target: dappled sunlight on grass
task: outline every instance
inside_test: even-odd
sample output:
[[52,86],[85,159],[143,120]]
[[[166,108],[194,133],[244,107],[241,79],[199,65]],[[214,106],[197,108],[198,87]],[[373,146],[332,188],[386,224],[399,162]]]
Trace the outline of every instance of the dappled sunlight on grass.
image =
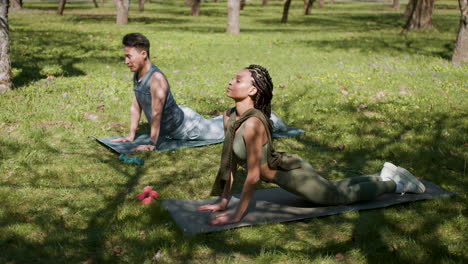
[[[25,10],[9,14],[14,90],[0,96],[0,181],[0,262],[79,263],[154,263],[271,263],[379,263],[383,260],[405,263],[460,263],[468,261],[466,250],[467,210],[467,121],[468,64],[456,65],[449,62],[459,21],[456,1],[437,2],[434,17],[435,30],[401,34],[402,16],[386,2],[354,3],[350,1],[337,1],[321,9],[313,8],[310,16],[302,16],[302,2],[292,2],[288,24],[280,24],[282,2],[270,1],[269,6],[263,9],[258,1],[250,1],[241,13],[241,36],[225,35],[226,3],[203,2],[200,17],[189,17],[190,10],[182,2],[170,1],[145,3],[145,12],[137,12],[137,2],[132,2],[129,26],[115,26],[114,5],[108,0],[103,8],[94,8],[92,2],[68,2],[63,16],[55,16],[56,3],[25,2]],[[143,32],[151,41],[151,58],[167,75],[177,103],[186,105],[207,116],[232,106],[232,102],[224,94],[228,82],[236,71],[252,63],[263,65],[269,69],[275,85],[273,110],[289,124],[307,130],[304,136],[276,140],[276,149],[298,154],[312,164],[320,174],[329,179],[372,174],[379,171],[385,160],[406,168],[422,179],[431,181],[446,189],[458,193],[456,197],[401,205],[384,209],[354,212],[290,223],[276,223],[185,237],[160,203],[168,198],[207,199],[218,168],[222,145],[217,145],[166,152],[133,154],[145,160],[144,167],[120,163],[115,154],[97,144],[91,136],[118,136],[127,133],[129,109],[132,96],[132,75],[123,63],[121,37],[128,32]],[[149,185],[159,192],[160,197],[148,205],[143,205],[134,197]],[[237,173],[233,190],[240,192],[247,172],[241,168]],[[258,188],[273,187],[271,183],[260,183]],[[141,131],[149,130],[144,120]]]

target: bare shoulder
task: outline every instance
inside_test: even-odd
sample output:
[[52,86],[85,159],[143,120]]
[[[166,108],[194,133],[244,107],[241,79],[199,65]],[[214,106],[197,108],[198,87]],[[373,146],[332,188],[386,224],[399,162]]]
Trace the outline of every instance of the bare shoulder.
[[251,137],[256,137],[260,135],[263,135],[266,131],[264,125],[262,121],[256,117],[250,117],[245,121],[244,130],[244,136]]
[[162,73],[158,72],[154,72],[151,76],[150,84],[151,92],[151,93],[156,95],[156,97],[161,98],[165,98],[167,90],[168,90],[168,85],[167,81],[165,77]]
[[165,82],[166,80],[163,74],[159,72],[155,72],[151,75],[151,79],[152,81],[156,81],[160,82],[163,81]]

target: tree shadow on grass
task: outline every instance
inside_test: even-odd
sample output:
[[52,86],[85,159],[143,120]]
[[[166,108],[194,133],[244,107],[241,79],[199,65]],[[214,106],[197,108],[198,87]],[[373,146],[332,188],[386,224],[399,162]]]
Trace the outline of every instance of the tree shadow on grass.
[[[6,182],[0,184],[0,188],[7,188],[40,190],[41,194],[46,195],[50,192],[59,192],[68,191],[82,193],[90,192],[104,197],[105,201],[104,206],[97,205],[102,209],[84,208],[77,201],[60,198],[52,199],[52,203],[59,207],[49,206],[43,206],[48,201],[31,200],[36,207],[26,204],[19,209],[17,201],[11,201],[5,197],[6,193],[0,194],[2,202],[2,214],[0,218],[0,226],[4,229],[27,225],[34,227],[30,235],[21,236],[15,232],[1,233],[0,245],[3,253],[0,257],[0,262],[39,263],[69,263],[89,260],[104,259],[105,240],[108,233],[112,232],[113,224],[120,205],[125,201],[128,194],[132,193],[141,176],[145,171],[145,167],[134,167],[123,164],[115,158],[97,153],[66,152],[39,139],[34,142],[35,152],[42,154],[49,158],[40,161],[36,159],[32,162],[23,160],[16,165],[29,173],[28,178],[14,184]],[[122,175],[127,178],[125,182],[114,186],[115,192],[107,194],[108,185],[86,185],[72,186],[54,184],[63,174],[58,171],[52,170],[38,173],[35,167],[44,167],[53,156],[73,156],[81,160],[97,160],[113,169],[116,174]],[[0,145],[10,159],[22,154],[24,150],[32,147],[28,144],[0,141]],[[67,222],[71,212],[90,216],[86,229]],[[62,138],[61,143],[72,147],[75,143]],[[76,197],[78,201],[89,199],[78,194]],[[51,138],[46,132],[42,138]],[[48,184],[44,183],[47,178]],[[63,213],[65,209],[68,213]],[[117,256],[113,260],[117,260]]]
[[[364,37],[362,36],[336,40],[316,40],[298,41],[307,46],[313,46],[324,51],[329,51],[340,50],[351,51],[356,50],[363,53],[367,53],[376,52],[380,53],[403,54],[412,55],[416,54],[435,57],[440,57],[447,60],[451,59],[454,43],[448,42],[442,39],[435,39],[431,37],[408,38],[404,35],[389,35],[385,36],[370,36]],[[433,48],[437,46],[437,50]]]
[[[12,67],[21,71],[12,78],[16,89],[35,81],[48,77],[48,75],[57,76],[81,76],[87,74],[75,65],[84,61],[94,61],[98,62],[107,61],[116,61],[120,58],[114,57],[108,57],[100,55],[102,51],[106,51],[110,48],[104,44],[99,44],[91,40],[83,41],[89,39],[89,35],[84,33],[57,31],[53,32],[49,31],[34,31],[19,29],[14,31],[12,41]],[[35,47],[34,51],[29,49],[30,46]]]
[[[201,234],[186,240],[188,250],[177,256],[184,261],[198,261],[196,254],[196,247],[209,247],[213,253],[209,258],[216,259],[239,255],[244,259],[253,260],[270,252],[274,258],[282,255],[297,256],[302,259],[311,259],[331,257],[338,261],[344,261],[356,255],[356,251],[369,263],[379,263],[384,259],[390,262],[403,263],[409,262],[418,263],[451,261],[461,263],[468,261],[467,256],[459,254],[443,239],[439,239],[438,232],[452,220],[450,216],[460,216],[460,207],[466,211],[466,195],[450,198],[450,206],[439,206],[447,201],[438,200],[412,203],[393,206],[405,215],[402,221],[395,211],[389,212],[384,209],[379,209],[357,212],[358,218],[339,215],[297,222],[289,228],[279,227],[275,225],[264,225],[225,231],[209,234]],[[447,156],[448,147],[463,143],[461,138],[458,143],[443,137],[443,130],[451,123],[462,118],[460,113],[449,114],[442,112],[432,112],[429,116],[425,113],[412,112],[406,113],[402,116],[397,116],[392,113],[385,113],[380,119],[385,120],[388,125],[396,123],[400,124],[398,129],[390,134],[380,123],[381,121],[358,112],[355,107],[346,102],[340,105],[340,111],[354,113],[357,123],[364,124],[346,132],[359,135],[363,138],[370,136],[382,139],[372,145],[364,144],[357,148],[339,151],[343,165],[333,167],[349,177],[360,174],[369,166],[368,161],[377,158],[390,161],[407,168],[420,177],[465,193],[467,189],[467,180],[461,177],[465,168],[463,157]],[[296,138],[305,146],[312,146],[310,151],[328,154],[337,151],[333,146],[319,145],[310,134]],[[320,245],[304,245],[302,249],[295,249],[281,243],[275,244],[270,240],[291,241],[302,241],[304,237],[316,237],[320,235],[325,239]],[[408,151],[400,146],[401,136],[412,130],[417,134],[428,135],[422,139],[410,143],[412,151]],[[353,231],[349,235],[334,231],[334,225],[351,225]],[[423,116],[430,119],[436,124],[434,129],[428,129],[425,122],[421,121]],[[258,229],[257,237],[245,236],[249,228]],[[455,170],[458,177],[445,177],[446,170]],[[439,204],[437,212],[433,211],[434,204]],[[387,102],[398,107],[399,102]],[[463,124],[459,124],[457,129],[463,129]],[[301,152],[309,153],[309,149]],[[413,219],[410,215],[418,216]],[[442,152],[436,149],[445,149]]]
[[[266,225],[250,227],[258,234],[256,238],[248,235],[249,228],[245,228],[208,234],[201,234],[191,238],[185,238],[159,203],[153,203],[144,212],[152,217],[139,219],[136,215],[122,216],[119,212],[129,196],[134,193],[142,175],[149,173],[149,169],[159,165],[163,169],[148,185],[172,188],[195,181],[218,163],[208,159],[203,162],[197,159],[195,167],[187,162],[187,157],[197,155],[196,149],[169,152],[161,155],[156,164],[146,164],[142,167],[124,165],[108,152],[80,153],[82,147],[61,137],[61,145],[76,146],[76,151],[64,151],[40,139],[35,142],[35,150],[46,154],[49,159],[25,160],[16,165],[29,171],[31,175],[24,185],[0,184],[0,188],[30,188],[43,191],[75,190],[83,193],[88,191],[104,198],[93,208],[87,208],[91,202],[74,203],[84,198],[77,194],[75,199],[54,201],[61,209],[40,205],[48,201],[30,201],[38,204],[25,211],[17,203],[9,202],[5,193],[0,194],[3,212],[0,216],[0,226],[5,229],[20,225],[32,225],[42,232],[31,232],[30,236],[16,232],[2,233],[0,243],[3,253],[0,262],[16,261],[20,263],[37,262],[69,263],[89,260],[97,262],[126,262],[141,263],[151,258],[161,248],[168,249],[162,253],[176,262],[206,261],[207,257],[213,260],[224,257],[235,262],[230,256],[239,254],[247,259],[255,259],[271,253],[273,258],[281,256],[296,256],[307,259],[332,256],[337,260],[350,258],[358,251],[368,263],[377,263],[384,259],[393,262],[411,262],[416,263],[450,261],[463,263],[468,260],[465,256],[455,254],[442,239],[433,239],[451,218],[460,214],[460,208],[466,211],[466,198],[460,197],[451,198],[450,206],[439,207],[435,213],[432,208],[433,202],[422,202],[394,206],[405,213],[409,212],[417,216],[412,220],[418,225],[412,226],[405,222],[400,223],[397,216],[382,209],[359,212],[355,218],[340,215],[309,220],[283,225]],[[389,133],[379,124],[380,119],[376,119],[357,111],[351,103],[340,103],[339,110],[354,115],[357,123],[363,124],[345,132],[360,135],[364,138],[370,135],[382,139],[372,146],[364,144],[359,148],[338,151],[335,147],[319,143],[312,133],[296,138],[299,143],[310,147],[299,152],[313,158],[314,154],[325,155],[336,155],[340,165],[330,167],[348,176],[355,176],[369,167],[368,161],[376,158],[392,161],[409,169],[419,177],[466,192],[467,180],[460,177],[464,162],[458,157],[448,157],[443,153],[431,150],[444,147],[464,142],[453,142],[441,136],[445,127],[463,117],[458,113],[449,114],[434,111],[430,114],[411,112],[399,117],[386,112],[381,119],[390,124],[396,123],[400,124],[396,131]],[[56,184],[55,178],[60,177],[60,171],[38,172],[35,168],[45,165],[52,158],[60,155],[71,155],[82,162],[93,161],[108,166],[112,173],[123,176],[125,180],[114,184],[111,192],[102,185],[67,186]],[[411,143],[412,153],[398,147],[399,135],[413,129],[418,134],[429,133],[421,115],[433,121],[436,125],[424,139]],[[127,222],[131,226],[134,222],[155,232],[149,239],[140,239],[123,234],[118,237],[118,241],[109,241],[111,236],[126,229]],[[0,140],[2,149],[7,149],[1,157],[12,157],[24,154],[24,150],[32,147],[25,143],[8,142]],[[86,224],[82,226],[69,223],[64,209],[84,215]],[[352,225],[350,235],[334,229],[335,225]],[[324,239],[322,243],[309,245],[304,238],[320,236]],[[196,191],[184,187],[183,199],[192,197]],[[295,241],[302,244],[298,249],[280,241]],[[459,177],[445,177],[448,169],[454,170]],[[200,256],[200,248],[209,248],[212,253]],[[378,111],[378,105],[369,107],[369,111]],[[463,124],[459,124],[455,129],[463,129]],[[50,138],[50,134],[45,133],[42,138]],[[398,106],[399,102],[386,102]],[[292,112],[286,104],[287,113]],[[407,221],[409,216],[405,215],[403,220]]]
[[[306,29],[310,32],[344,32],[348,33],[353,32],[362,32],[378,30],[393,30],[401,28],[404,24],[400,14],[391,14],[393,13],[369,15],[342,13],[336,13],[331,16],[323,14],[297,17],[293,18],[286,24],[290,26],[309,26],[311,27]],[[266,25],[282,25],[281,20],[260,18],[256,22]]]
[[[57,3],[54,4],[50,3],[44,3],[39,1],[37,2],[27,2],[23,4],[23,11],[26,10],[33,10],[52,11],[56,11],[58,7]],[[92,1],[87,2],[83,2],[67,1],[64,11],[66,13],[67,10],[71,10],[96,9]]]
[[[85,23],[92,23],[90,24],[99,23],[111,23],[109,24],[115,23],[115,14],[72,14],[65,17],[66,21]],[[177,24],[187,23],[191,21],[186,18],[180,17],[176,18],[160,17],[152,17],[140,15],[141,16],[133,16],[129,17],[129,24],[135,23],[150,24],[172,24],[170,25]]]

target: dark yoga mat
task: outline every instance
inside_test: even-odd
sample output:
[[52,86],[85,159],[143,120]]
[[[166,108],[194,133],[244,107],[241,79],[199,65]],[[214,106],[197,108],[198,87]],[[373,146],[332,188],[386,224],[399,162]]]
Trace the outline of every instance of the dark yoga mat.
[[[219,231],[239,227],[274,222],[284,222],[337,214],[352,211],[380,208],[414,201],[453,196],[455,193],[449,192],[430,182],[426,181],[422,181],[426,187],[426,192],[423,194],[384,194],[375,200],[348,205],[330,206],[325,206],[315,205],[303,199],[280,188],[270,188],[257,190],[254,194],[246,214],[240,223],[218,226],[213,226],[208,224],[216,213],[212,213],[204,211],[195,211],[198,206],[215,202],[219,199],[196,200],[176,199],[170,199],[163,201],[163,205],[168,211],[177,224],[183,231],[185,235],[191,236],[200,233],[205,233]],[[227,211],[233,211],[239,202],[240,194],[236,194],[231,197]]]
[[[99,138],[93,136],[98,142],[120,154],[131,154],[130,150],[134,148],[139,145],[149,144],[149,134],[142,134],[137,136],[133,142],[111,142],[111,140],[121,137],[105,137]],[[173,150],[181,148],[197,147],[220,143],[224,141],[224,139],[212,140],[180,140],[166,139],[158,143],[156,151],[160,152]],[[306,132],[301,129],[293,127],[287,127],[287,129],[280,131],[275,131],[272,136],[276,138],[283,137],[291,137],[304,134]]]

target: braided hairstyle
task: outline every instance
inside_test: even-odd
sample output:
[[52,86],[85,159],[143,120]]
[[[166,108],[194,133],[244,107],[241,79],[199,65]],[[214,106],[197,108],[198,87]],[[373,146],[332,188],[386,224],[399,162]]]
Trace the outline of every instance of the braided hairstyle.
[[273,85],[272,80],[267,69],[259,65],[252,64],[245,68],[251,73],[253,80],[253,86],[257,87],[257,92],[253,98],[255,108],[263,112],[268,119],[270,118],[271,114],[271,102],[273,95]]

